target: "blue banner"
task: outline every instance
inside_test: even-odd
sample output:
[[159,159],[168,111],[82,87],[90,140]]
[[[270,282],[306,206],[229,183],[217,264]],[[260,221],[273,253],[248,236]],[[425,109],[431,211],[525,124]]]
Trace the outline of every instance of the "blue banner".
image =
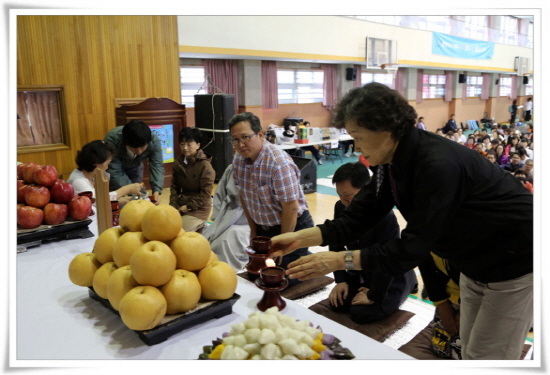
[[435,54],[458,58],[477,59],[483,60],[492,59],[494,51],[494,43],[463,38],[440,33],[433,32],[432,45],[432,53]]

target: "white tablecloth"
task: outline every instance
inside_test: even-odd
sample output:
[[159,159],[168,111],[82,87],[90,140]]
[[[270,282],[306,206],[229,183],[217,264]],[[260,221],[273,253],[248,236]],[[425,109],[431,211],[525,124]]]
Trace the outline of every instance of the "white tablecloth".
[[[68,277],[68,267],[71,260],[79,253],[92,251],[96,237],[85,239],[69,240],[40,245],[17,255],[16,296],[16,332],[10,332],[16,335],[16,360],[91,360],[114,359],[196,359],[205,345],[211,345],[211,341],[230,329],[231,325],[245,320],[250,313],[257,310],[256,305],[263,293],[253,284],[241,278],[236,291],[241,297],[233,307],[233,313],[182,331],[162,343],[152,346],[145,345],[135,332],[127,328],[118,316],[88,296],[88,288],[80,287],[71,283]],[[282,312],[301,320],[307,319],[327,333],[333,334],[341,340],[344,347],[349,348],[358,359],[412,359],[402,353],[323,317],[290,300],[286,300],[287,306]],[[96,222],[92,222],[90,229],[97,234]]]

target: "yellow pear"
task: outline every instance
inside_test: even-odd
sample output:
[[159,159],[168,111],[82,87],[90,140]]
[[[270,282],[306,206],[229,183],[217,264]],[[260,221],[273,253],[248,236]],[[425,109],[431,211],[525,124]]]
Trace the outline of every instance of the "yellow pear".
[[137,232],[142,231],[141,225],[143,216],[146,211],[150,208],[156,206],[151,202],[147,200],[139,199],[129,201],[121,210],[119,216],[119,224],[124,232],[133,231]]
[[212,251],[211,251],[209,259],[207,263],[207,265],[209,265],[216,261],[220,260],[219,259],[217,255],[217,254]]
[[131,256],[136,249],[148,241],[144,236],[142,232],[126,232],[121,235],[119,239],[115,242],[112,254],[113,260],[118,267],[129,265]]
[[130,266],[133,276],[138,283],[142,285],[159,286],[164,284],[170,280],[173,272],[176,268],[176,257],[168,245],[160,241],[149,241],[139,247],[132,255],[130,259]]
[[156,327],[162,320],[166,314],[167,304],[164,295],[156,287],[146,285],[135,287],[126,293],[119,303],[119,312],[122,320],[127,327],[133,330],[148,330]]
[[176,269],[173,273],[172,278],[165,284],[159,288],[165,297],[167,302],[167,314],[173,314],[184,313],[195,308],[201,296],[201,287],[196,275],[192,272],[180,269]]
[[115,244],[124,232],[120,227],[112,227],[104,231],[99,235],[94,244],[93,251],[96,255],[97,260],[103,264],[109,262],[113,261],[112,253]]
[[96,271],[101,267],[101,263],[96,259],[96,255],[90,252],[86,252],[76,255],[72,260],[69,265],[68,271],[71,282],[79,286],[88,287],[93,286],[93,278]]
[[231,298],[236,290],[237,284],[237,277],[235,272],[228,263],[220,261],[216,261],[205,267],[199,272],[198,279],[201,286],[203,298],[209,300],[221,300]]
[[159,204],[161,205],[151,207],[144,213],[142,221],[142,232],[146,239],[150,240],[165,241],[169,241],[175,238],[180,232],[182,228],[182,220],[180,212],[172,206],[165,204]]
[[196,271],[205,267],[208,263],[212,252],[211,247],[207,239],[202,235],[196,232],[186,232],[186,233],[179,235],[170,243],[170,247],[176,256],[177,260],[177,268],[192,271]]
[[126,265],[115,270],[111,275],[108,280],[106,288],[107,298],[114,309],[118,311],[119,309],[120,300],[124,297],[125,294],[135,287],[139,285],[132,275],[132,273],[129,265]]
[[106,289],[107,283],[111,275],[117,268],[114,262],[107,262],[102,265],[94,274],[92,286],[97,295],[102,298],[107,299],[107,294]]

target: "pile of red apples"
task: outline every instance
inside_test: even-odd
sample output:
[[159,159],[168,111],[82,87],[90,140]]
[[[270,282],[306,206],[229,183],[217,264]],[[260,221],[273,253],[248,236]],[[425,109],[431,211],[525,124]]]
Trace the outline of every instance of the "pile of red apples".
[[30,162],[17,165],[17,224],[24,229],[36,228],[42,224],[51,225],[63,224],[69,217],[75,220],[84,220],[90,215],[92,208],[91,200],[87,197],[75,195],[73,186],[58,177],[58,173],[55,167],[51,165],[39,165],[35,163]]

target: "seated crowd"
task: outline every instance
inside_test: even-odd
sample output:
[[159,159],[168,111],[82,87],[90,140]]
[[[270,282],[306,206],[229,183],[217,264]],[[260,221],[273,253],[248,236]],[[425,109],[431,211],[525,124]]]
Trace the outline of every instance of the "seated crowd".
[[487,159],[501,168],[510,172],[522,182],[532,194],[533,190],[533,157],[534,153],[533,148],[534,144],[533,139],[533,126],[529,123],[527,126],[528,132],[523,132],[518,128],[514,126],[502,125],[494,125],[489,129],[484,128],[479,130],[475,130],[470,134],[465,136],[462,127],[455,130],[450,130],[445,134],[442,129],[437,129],[435,133],[438,134],[478,152],[481,156]]

